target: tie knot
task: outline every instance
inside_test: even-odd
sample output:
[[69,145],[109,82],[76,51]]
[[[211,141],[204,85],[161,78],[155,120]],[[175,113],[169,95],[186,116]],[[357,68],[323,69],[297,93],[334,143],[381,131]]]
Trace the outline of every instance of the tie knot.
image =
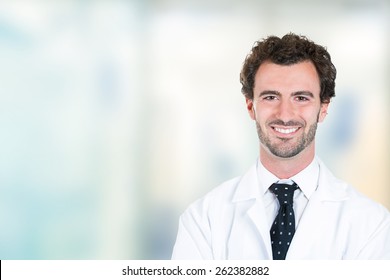
[[298,187],[295,183],[292,185],[279,183],[275,183],[270,186],[270,190],[275,194],[280,204],[280,205],[287,204],[292,204],[293,200],[294,192]]

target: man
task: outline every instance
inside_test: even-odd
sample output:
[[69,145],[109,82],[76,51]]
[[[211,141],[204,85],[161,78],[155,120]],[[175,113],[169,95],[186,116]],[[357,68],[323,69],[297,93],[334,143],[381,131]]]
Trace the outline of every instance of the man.
[[293,34],[288,34],[280,38],[272,36],[262,41],[257,42],[246,59],[241,72],[240,79],[249,115],[256,124],[260,145],[260,156],[256,164],[244,175],[224,183],[190,206],[180,218],[178,234],[172,259],[390,259],[390,214],[384,207],[370,200],[345,183],[335,178],[315,154],[315,136],[317,125],[325,119],[331,98],[335,96],[335,86],[336,70],[326,49],[304,37]]

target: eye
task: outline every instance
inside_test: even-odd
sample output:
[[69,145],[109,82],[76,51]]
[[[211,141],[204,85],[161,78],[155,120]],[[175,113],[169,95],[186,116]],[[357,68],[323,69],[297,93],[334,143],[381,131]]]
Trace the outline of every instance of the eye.
[[262,99],[270,101],[278,99],[277,98],[277,97],[273,95],[267,95],[269,96],[264,96],[264,98]]
[[305,96],[296,96],[296,100],[300,102],[309,101],[309,99]]

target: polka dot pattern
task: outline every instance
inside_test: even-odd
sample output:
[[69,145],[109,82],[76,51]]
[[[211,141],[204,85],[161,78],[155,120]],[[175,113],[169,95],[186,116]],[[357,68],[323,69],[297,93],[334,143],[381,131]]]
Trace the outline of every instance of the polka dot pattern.
[[278,213],[270,230],[273,255],[273,260],[284,260],[285,258],[292,239],[295,232],[295,218],[293,208],[293,201],[294,191],[299,187],[294,183],[293,185],[276,183],[269,188],[276,196],[279,202],[280,206]]

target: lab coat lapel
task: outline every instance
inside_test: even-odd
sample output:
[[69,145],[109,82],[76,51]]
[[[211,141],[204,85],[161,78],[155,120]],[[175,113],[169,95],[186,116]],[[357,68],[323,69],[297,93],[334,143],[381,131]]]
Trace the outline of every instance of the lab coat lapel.
[[270,236],[270,232],[268,227],[267,218],[265,214],[265,209],[263,201],[263,199],[258,199],[247,212],[248,216],[251,220],[255,226],[260,235],[259,236],[259,242],[261,242],[263,247],[267,249],[266,250],[267,259],[272,259],[272,252]]
[[[335,204],[348,199],[348,194],[345,190],[345,185],[336,179],[320,160],[318,159],[320,166],[320,176],[317,190],[313,193],[303,214],[298,226],[291,244],[287,253],[286,259],[323,259],[330,255],[328,254],[323,254],[331,248],[327,248],[327,238],[331,239],[334,222],[334,215],[337,215]],[[330,201],[333,203],[325,203]]]
[[[272,259],[272,251],[269,231],[267,219],[265,212],[265,207],[258,180],[256,164],[242,177],[242,178],[238,186],[233,199],[233,202],[242,205],[244,214],[253,223],[254,227],[253,228],[257,231],[255,234],[259,243],[259,247],[263,248],[261,252],[254,252],[254,257],[264,259]],[[252,248],[245,248],[244,252],[253,251],[253,245]]]
[[326,228],[325,218],[327,207],[321,204],[321,196],[314,192],[300,220],[292,241],[286,256],[286,259],[307,259],[307,255],[313,258],[316,254],[316,245],[321,244],[320,235],[330,230]]

